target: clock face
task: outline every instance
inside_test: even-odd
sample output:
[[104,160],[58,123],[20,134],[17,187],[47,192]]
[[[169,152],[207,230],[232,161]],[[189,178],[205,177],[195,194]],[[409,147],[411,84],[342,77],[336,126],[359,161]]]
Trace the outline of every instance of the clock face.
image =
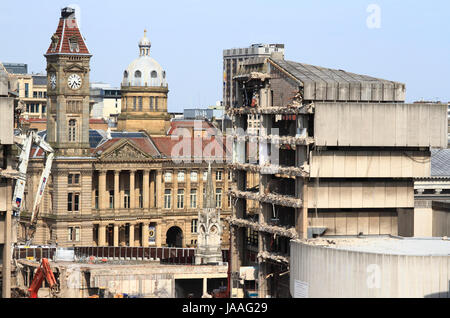
[[76,74],[73,74],[68,77],[68,85],[71,89],[76,90],[80,88],[82,84],[82,80],[80,76]]
[[55,89],[56,87],[56,76],[55,74],[51,74],[50,77],[50,85],[52,89]]

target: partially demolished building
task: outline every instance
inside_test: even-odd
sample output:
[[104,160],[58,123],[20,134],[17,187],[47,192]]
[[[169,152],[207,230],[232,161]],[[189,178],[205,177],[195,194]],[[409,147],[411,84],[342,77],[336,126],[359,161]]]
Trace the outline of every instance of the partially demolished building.
[[[235,171],[235,187],[230,191],[235,207],[231,218],[232,232],[232,297],[240,297],[247,284],[241,269],[251,267],[258,269],[257,290],[258,297],[289,297],[289,256],[291,239],[304,240],[318,236],[353,235],[402,235],[401,219],[404,214],[411,215],[414,209],[414,189],[413,178],[430,176],[430,148],[447,148],[447,106],[443,104],[405,104],[405,84],[352,73],[283,60],[268,58],[257,58],[242,62],[234,80],[238,89],[238,104],[226,110],[234,119],[233,167]],[[247,135],[247,114],[259,114],[261,118],[260,135],[255,137]],[[247,188],[247,171],[260,173],[259,187]],[[256,213],[246,208],[255,201],[260,204]]]

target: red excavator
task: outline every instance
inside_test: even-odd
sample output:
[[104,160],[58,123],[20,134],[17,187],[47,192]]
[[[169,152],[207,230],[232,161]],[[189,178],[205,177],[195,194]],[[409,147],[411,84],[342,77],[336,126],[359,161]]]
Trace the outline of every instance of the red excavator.
[[42,285],[44,280],[45,279],[50,288],[51,293],[54,298],[58,292],[58,285],[55,278],[50,266],[49,262],[47,258],[43,258],[40,266],[36,272],[32,282],[28,290],[30,293],[29,298],[37,298],[38,292]]

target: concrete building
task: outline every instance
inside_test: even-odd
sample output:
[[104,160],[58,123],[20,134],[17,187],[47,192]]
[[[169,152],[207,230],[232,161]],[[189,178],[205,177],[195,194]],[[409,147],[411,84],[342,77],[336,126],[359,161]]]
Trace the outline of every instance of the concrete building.
[[100,83],[91,83],[91,99],[94,103],[91,110],[91,118],[102,119],[108,122],[111,128],[115,128],[117,125],[118,117],[121,112],[121,89],[112,87],[110,84]]
[[449,260],[450,240],[436,239],[404,239],[396,237],[374,237],[342,238],[334,237],[325,239],[319,239],[309,242],[294,240],[291,243],[290,267],[291,271],[290,287],[291,295],[296,298],[450,298],[450,273]]
[[47,112],[46,105],[47,107],[47,76],[44,74],[31,74],[9,73],[10,80],[12,84],[12,90],[18,94],[20,100],[25,106],[25,108],[21,115],[24,119],[46,118]]
[[[447,106],[443,104],[405,104],[405,85],[399,83],[357,74],[273,58],[255,58],[242,63],[235,78],[238,105],[227,109],[234,118],[235,133],[233,151],[233,163],[236,186],[231,192],[235,208],[232,219],[232,254],[233,296],[239,296],[245,284],[240,283],[240,267],[252,266],[258,270],[258,297],[290,297],[289,286],[290,240],[295,239],[308,239],[316,236],[353,235],[409,235],[400,224],[402,214],[414,212],[414,178],[430,176],[430,148],[447,148]],[[261,119],[260,134],[255,137],[246,135],[248,114],[259,114]],[[248,189],[246,177],[249,171],[260,173],[259,187]],[[259,203],[259,212],[248,211],[247,206],[252,200]]]
[[8,73],[0,62],[0,250],[1,278],[2,292],[1,296],[8,299],[11,295],[10,291],[11,283],[11,245],[17,241],[17,236],[15,232],[14,220],[12,220],[12,202],[14,178],[17,177],[17,171],[14,170],[14,152],[13,148],[14,144],[14,133],[15,111],[18,102],[17,95],[11,92],[11,84],[8,77]]
[[[73,27],[74,9],[64,8],[58,26],[46,55],[48,66],[48,104],[47,130],[38,132],[49,141],[56,152],[49,183],[43,198],[34,243],[39,244],[57,244],[61,246],[159,246],[194,247],[197,241],[198,210],[202,205],[206,179],[207,161],[213,161],[212,167],[214,188],[217,208],[221,210],[223,228],[228,229],[225,220],[231,213],[231,206],[226,194],[232,183],[224,160],[230,152],[220,137],[203,138],[187,137],[181,139],[175,132],[168,134],[170,123],[165,99],[156,102],[156,96],[167,98],[167,83],[161,69],[156,70],[158,76],[152,77],[152,68],[158,64],[148,56],[150,44],[145,36],[140,43],[141,57],[128,68],[130,82],[123,83],[122,90],[123,119],[126,129],[119,126],[119,131],[113,132],[89,128],[90,87],[89,82],[90,60],[91,56],[77,27]],[[22,227],[20,233],[23,238],[43,164],[43,153],[41,149],[32,148],[28,171],[29,176],[25,196],[25,209],[21,214]],[[229,248],[229,231],[223,231],[222,248]],[[138,70],[148,85],[140,86],[135,75]],[[68,18],[71,22],[72,30],[67,30]],[[137,102],[137,109],[133,110],[135,98]]]
[[7,73],[12,74],[28,74],[28,65],[24,63],[14,63],[4,62],[3,65],[6,70]]
[[[247,48],[239,48],[227,49],[223,51],[223,106],[226,108],[237,105],[238,101],[237,92],[238,94],[238,83],[233,80],[237,73],[239,68],[239,64],[253,58],[264,57],[271,57],[275,59],[284,59],[285,48],[283,44],[253,44]],[[247,119],[249,123],[248,126],[249,133],[259,134],[260,118],[259,114],[249,114]]]

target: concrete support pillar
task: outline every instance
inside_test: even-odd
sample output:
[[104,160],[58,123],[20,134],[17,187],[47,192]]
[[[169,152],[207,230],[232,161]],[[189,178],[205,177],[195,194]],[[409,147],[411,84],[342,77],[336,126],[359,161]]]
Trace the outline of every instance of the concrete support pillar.
[[106,246],[106,225],[102,224],[99,224],[98,236],[98,246]]
[[114,224],[114,240],[113,245],[115,246],[119,246],[119,226],[116,222],[116,224]]
[[162,192],[162,174],[161,170],[157,170],[156,179],[156,191],[157,195],[156,196],[157,202],[156,202],[158,210],[162,208],[164,197],[163,199]]
[[149,233],[148,224],[144,222],[140,224],[142,225],[141,237],[141,245],[144,247],[148,247],[149,245],[149,241],[148,243],[149,237]]
[[121,171],[118,170],[114,171],[114,209],[119,209],[121,208],[120,203],[120,172]]
[[134,247],[134,236],[135,232],[134,234],[135,229],[134,228],[134,224],[130,224],[129,227],[129,245],[130,247]]
[[149,173],[151,173],[147,170],[144,170],[143,173],[143,188],[142,186],[143,192],[143,208],[146,210],[150,209],[149,208],[150,197],[149,188]]
[[152,172],[150,176],[150,200],[150,207],[153,208],[155,207],[155,174]]
[[[7,210],[5,214],[4,229],[4,240],[2,274],[3,279],[2,288],[2,298],[11,298],[11,243],[12,215],[12,211],[11,200],[8,200],[7,205]],[[7,198],[12,198],[12,179],[7,179],[7,186],[6,184],[7,192]]]
[[105,170],[100,170],[99,173],[99,190],[98,188],[99,194],[99,209],[102,210],[106,209],[107,205],[108,199],[106,195],[106,177],[107,171]]
[[207,278],[203,278],[203,296],[204,298],[208,296],[207,287]]
[[130,191],[130,209],[135,209],[136,205],[135,185],[135,172],[134,170],[130,170]]

